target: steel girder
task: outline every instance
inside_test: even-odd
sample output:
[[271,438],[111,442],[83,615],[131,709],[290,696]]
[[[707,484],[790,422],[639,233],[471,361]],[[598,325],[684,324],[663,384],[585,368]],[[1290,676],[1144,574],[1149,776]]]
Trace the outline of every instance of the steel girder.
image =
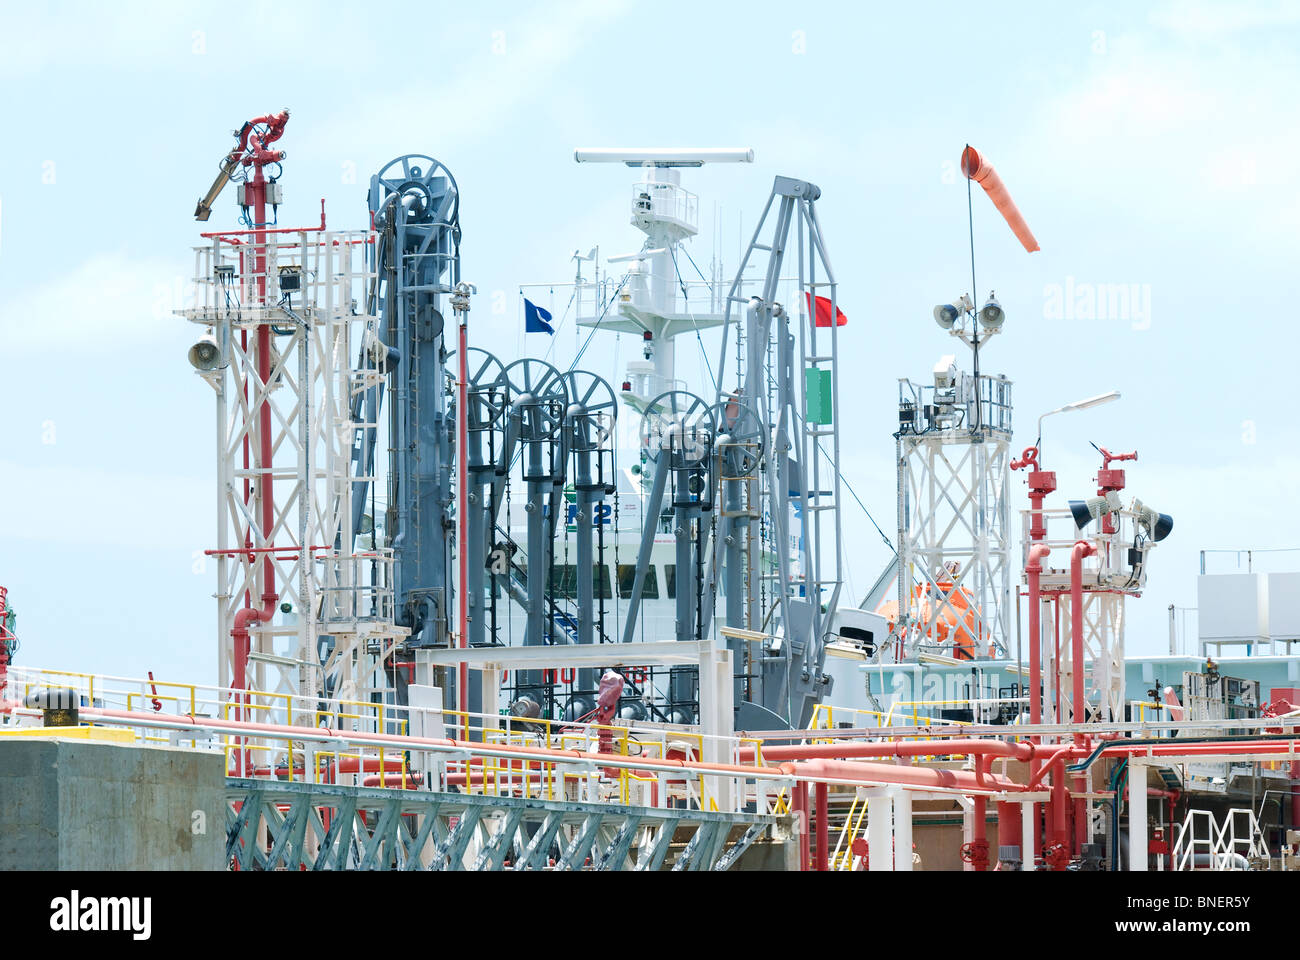
[[[610,870],[655,871],[671,861],[671,870],[728,870],[778,819],[770,816],[617,805],[232,778],[227,780],[226,828],[228,861],[237,870]],[[674,844],[679,846],[675,857],[668,857]]]

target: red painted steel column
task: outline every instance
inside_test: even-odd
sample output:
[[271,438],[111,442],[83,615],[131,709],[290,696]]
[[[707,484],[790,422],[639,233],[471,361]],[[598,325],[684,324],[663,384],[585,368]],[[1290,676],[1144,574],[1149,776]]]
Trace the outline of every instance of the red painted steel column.
[[[1026,568],[1029,608],[1028,615],[1030,684],[1029,682],[1030,724],[1035,725],[1042,723],[1042,693],[1043,687],[1041,609],[1041,582],[1042,562],[1050,553],[1050,548],[1043,544],[1035,544],[1030,548]],[[1033,816],[1035,843],[1036,848],[1042,847],[1041,804],[1034,803]],[[1040,769],[1040,762],[1036,758],[1028,761],[1031,781]],[[1022,856],[1031,862],[1037,851],[1022,851]],[[1041,737],[1034,737],[1032,743],[1041,743]],[[1037,503],[1041,509],[1041,497]],[[1041,524],[1041,512],[1037,516]],[[1040,536],[1045,532],[1039,529]]]
[[[1020,802],[998,802],[996,807],[998,831],[998,841],[999,847],[1013,846],[1018,848],[1022,846],[1022,823],[1023,819]],[[1032,855],[1032,851],[1025,851],[1021,850],[1021,857],[1028,862],[1027,858]]]
[[[459,310],[458,340],[457,421],[457,542],[459,589],[459,646],[462,650],[468,647],[469,596],[468,555],[469,536],[468,469],[468,349],[467,328],[468,308]],[[458,697],[460,710],[464,715],[469,710],[469,670],[467,662],[461,661],[458,670]]]
[[[1067,822],[1068,796],[1065,784],[1066,780],[1065,762],[1063,757],[1052,770],[1051,810],[1052,820],[1052,844],[1068,846],[1070,838]],[[1066,869],[1066,862],[1059,862],[1055,868],[1058,872]]]
[[[1084,698],[1083,643],[1083,619],[1082,560],[1096,552],[1094,546],[1086,541],[1078,541],[1071,550],[1071,620],[1072,642],[1072,697],[1073,701],[1072,722],[1078,724],[1086,722],[1086,706]],[[1082,735],[1075,733],[1076,742]]]
[[817,871],[829,871],[829,854],[828,845],[829,841],[828,808],[828,784],[819,781],[815,786],[816,820],[816,843]]
[[[260,504],[264,554],[260,610],[251,606],[251,598],[246,597],[246,607],[237,612],[232,627],[234,655],[232,687],[247,690],[247,662],[251,647],[249,623],[270,621],[278,598],[275,589],[272,530],[274,526],[272,418],[267,389],[271,372],[270,322],[264,319],[257,329],[257,365],[262,394],[258,423],[258,475],[256,496]],[[265,308],[267,300],[266,212],[267,184],[263,169],[266,164],[283,159],[283,152],[268,149],[266,145],[280,138],[289,115],[285,111],[275,116],[264,116],[248,122],[241,131],[239,145],[231,155],[232,159],[250,151],[240,162],[253,168],[253,176],[246,184],[246,199],[254,212],[253,234],[254,246],[253,268],[257,291],[256,307]],[[247,750],[236,751],[236,770],[241,776],[249,763]],[[247,694],[237,694],[237,719],[243,719],[248,702]],[[269,128],[264,136],[254,131],[257,124],[266,124]]]

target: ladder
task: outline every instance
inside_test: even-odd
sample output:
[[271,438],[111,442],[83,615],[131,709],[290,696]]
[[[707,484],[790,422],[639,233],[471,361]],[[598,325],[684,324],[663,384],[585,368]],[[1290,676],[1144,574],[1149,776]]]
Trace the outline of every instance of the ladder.
[[[743,537],[743,551],[734,547],[728,562],[744,562],[748,590],[742,622],[727,623],[732,627],[764,631],[772,614],[779,613],[783,643],[764,662],[754,700],[794,725],[805,726],[829,683],[823,672],[827,636],[844,581],[839,461],[837,288],[815,207],[821,189],[807,182],[778,175],[728,294],[718,375],[718,401],[750,403],[770,438],[766,468],[746,485],[746,510],[765,518],[768,529],[755,543],[752,535]],[[796,303],[792,309],[777,302],[783,264],[791,246],[797,261]],[[745,305],[745,319],[736,318],[738,344],[734,394],[723,387],[733,310],[740,303]],[[747,298],[740,295],[746,269],[758,253],[768,257],[759,294]],[[830,327],[819,330],[816,324],[818,297],[830,301]],[[765,548],[775,553],[776,571],[761,572]],[[765,583],[772,586],[773,608],[760,609]],[[793,523],[789,514],[792,504],[798,511]]]

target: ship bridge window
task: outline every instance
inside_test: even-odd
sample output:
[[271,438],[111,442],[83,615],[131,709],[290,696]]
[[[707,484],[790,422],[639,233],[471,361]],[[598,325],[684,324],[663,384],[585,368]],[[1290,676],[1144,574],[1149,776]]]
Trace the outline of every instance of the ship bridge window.
[[[635,564],[618,564],[617,572],[619,595],[621,599],[631,599],[635,577],[636,568]],[[641,593],[641,599],[659,599],[659,592],[655,565],[650,565],[647,570],[646,576]]]
[[594,564],[593,569],[593,597],[600,599],[612,599],[611,581],[609,568],[602,564]]
[[[554,564],[551,569],[550,592],[555,598],[577,599],[577,566],[570,564]],[[593,598],[609,600],[612,596],[610,574],[608,567],[593,563],[592,573]]]
[[676,564],[664,564],[666,595],[668,599],[676,599]]
[[553,564],[550,573],[550,592],[555,598],[573,599],[576,595],[576,567],[571,564]]

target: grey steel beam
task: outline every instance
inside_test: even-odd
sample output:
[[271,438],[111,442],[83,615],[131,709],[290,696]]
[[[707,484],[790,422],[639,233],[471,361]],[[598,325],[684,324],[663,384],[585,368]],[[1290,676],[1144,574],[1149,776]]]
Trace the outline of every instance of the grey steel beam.
[[768,824],[760,823],[754,823],[745,833],[742,837],[722,854],[711,868],[715,871],[727,871],[768,828]]
[[545,866],[546,856],[563,821],[563,815],[556,810],[548,815],[541,828],[533,836],[523,854],[513,867],[516,871],[538,869]]
[[641,821],[641,817],[634,814],[629,814],[611,842],[593,866],[595,870],[612,870],[617,871],[621,869]]
[[524,807],[517,807],[508,811],[500,829],[482,849],[472,868],[475,871],[488,870],[492,871],[499,870],[506,854],[512,848],[514,839],[524,812]]
[[575,865],[581,867],[583,862],[591,851],[597,831],[603,818],[601,813],[588,813],[581,827],[555,866],[555,871],[565,871],[574,869]]
[[[271,869],[307,865],[313,869],[426,869],[421,851],[433,841],[432,869],[464,869],[464,855],[488,814],[504,814],[504,827],[489,837],[472,868],[498,871],[513,850],[515,870],[543,869],[563,823],[578,823],[577,835],[563,849],[557,869],[581,869],[589,855],[594,869],[623,869],[640,827],[659,827],[653,846],[639,855],[635,870],[658,870],[680,824],[696,824],[696,835],[678,869],[710,869],[737,825],[748,828],[740,843],[747,847],[773,821],[773,817],[668,808],[639,807],[574,801],[552,801],[471,794],[448,794],[231,778],[227,790],[227,849],[243,869]],[[413,840],[401,819],[406,814],[419,814],[425,818]],[[263,823],[272,839],[270,853],[262,853],[255,840]],[[310,828],[320,845],[313,859],[307,856],[306,832]],[[542,821],[526,843],[524,825]],[[320,813],[330,810],[330,827],[324,828]],[[289,811],[282,817],[275,807],[288,803]],[[449,828],[450,817],[459,821]]]

